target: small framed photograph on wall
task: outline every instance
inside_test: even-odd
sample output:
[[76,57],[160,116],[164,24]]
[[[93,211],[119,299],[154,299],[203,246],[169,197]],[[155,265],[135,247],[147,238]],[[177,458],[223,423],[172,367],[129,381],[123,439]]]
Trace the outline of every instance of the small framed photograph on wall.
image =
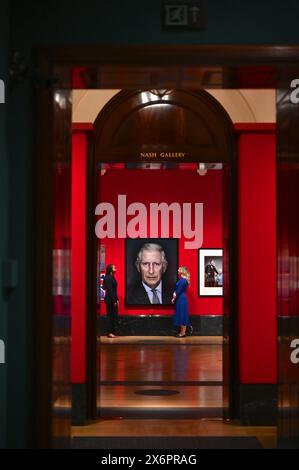
[[199,296],[223,296],[223,249],[199,249]]
[[99,292],[99,296],[100,300],[104,300],[105,298],[105,291],[103,287],[103,283],[105,276],[105,272],[101,272],[100,275],[100,281]]

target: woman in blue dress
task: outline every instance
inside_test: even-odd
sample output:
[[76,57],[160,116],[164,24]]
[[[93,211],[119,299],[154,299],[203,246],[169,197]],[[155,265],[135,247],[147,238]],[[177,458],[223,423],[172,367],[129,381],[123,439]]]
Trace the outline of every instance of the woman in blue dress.
[[180,327],[180,332],[176,336],[180,338],[186,337],[186,330],[187,326],[191,326],[190,324],[188,306],[187,294],[186,292],[188,287],[190,283],[190,273],[187,267],[181,266],[178,270],[179,279],[176,285],[175,291],[173,294],[172,302],[175,306],[174,319],[174,325]]

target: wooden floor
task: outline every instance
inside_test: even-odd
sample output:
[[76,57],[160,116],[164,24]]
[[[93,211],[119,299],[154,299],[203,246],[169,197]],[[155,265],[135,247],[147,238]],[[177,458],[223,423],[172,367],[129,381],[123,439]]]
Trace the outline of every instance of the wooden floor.
[[[72,428],[72,435],[85,437],[116,436],[256,436],[265,448],[276,448],[276,427],[247,427],[231,422],[222,421],[222,337],[193,337],[182,339],[171,337],[121,337],[112,340],[102,336],[98,342],[98,362],[99,366],[97,404],[100,411],[105,417],[105,410],[116,411],[109,417],[100,419],[86,426]],[[179,413],[190,410],[203,410],[201,416],[205,416],[204,410],[220,410],[216,418],[207,417],[183,419]],[[139,395],[135,392],[149,390],[173,390],[177,394],[169,396],[147,396]],[[151,419],[151,413],[156,418],[153,410],[172,410],[172,419]],[[129,419],[127,414],[133,409],[140,419]],[[144,410],[148,412],[146,420],[142,418]]]
[[184,344],[213,344],[223,345],[223,336],[188,336],[184,338],[178,338],[174,336],[119,336],[112,339],[105,336],[98,337],[98,342],[101,344],[152,344],[156,343],[165,344],[177,344],[175,345]]
[[[160,412],[172,410],[173,414],[189,410],[201,412],[200,416],[204,415],[203,410],[207,409],[206,416],[222,416],[222,337],[203,337],[197,336],[183,338],[161,337],[120,337],[112,340],[102,336],[99,341],[98,356],[99,369],[97,402],[98,407],[104,415],[115,414],[117,408],[121,417],[132,417],[132,411],[138,411],[141,417],[148,416],[150,410]],[[140,391],[144,392],[150,390],[157,394],[162,390],[165,395],[139,395]]]
[[100,338],[98,351],[99,383],[116,382],[190,382],[222,382],[222,337],[205,337],[195,336],[182,339],[171,337],[122,337],[114,339],[109,339],[105,337]]
[[97,422],[81,427],[72,427],[72,437],[128,436],[208,436],[237,436],[241,437],[252,436],[256,437],[264,448],[276,448],[276,438],[277,432],[276,427],[262,427],[242,426],[237,423],[229,422],[225,422],[219,419],[202,419],[194,420],[190,419],[184,420],[161,420],[163,419],[149,420],[132,419],[118,420],[109,419],[105,420],[98,420]]
[[[201,408],[206,409],[216,408],[220,409],[222,406],[222,386],[128,386],[102,386],[98,395],[98,407],[102,409],[107,407],[110,409],[115,407],[120,409],[129,411],[130,409],[139,410],[144,409],[148,410],[153,409],[171,409],[175,412],[175,408],[178,411],[190,408],[194,409]],[[139,395],[138,392],[143,391],[150,391],[160,391],[158,390],[175,392],[174,395],[157,396],[147,395]]]

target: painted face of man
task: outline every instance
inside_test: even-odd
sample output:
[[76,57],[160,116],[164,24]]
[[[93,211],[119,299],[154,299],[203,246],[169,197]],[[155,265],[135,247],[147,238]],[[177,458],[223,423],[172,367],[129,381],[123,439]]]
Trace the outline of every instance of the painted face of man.
[[141,275],[143,282],[150,287],[153,288],[157,287],[161,280],[163,272],[162,254],[158,251],[154,250],[150,251],[144,249],[141,254],[141,258],[139,267],[139,271]]

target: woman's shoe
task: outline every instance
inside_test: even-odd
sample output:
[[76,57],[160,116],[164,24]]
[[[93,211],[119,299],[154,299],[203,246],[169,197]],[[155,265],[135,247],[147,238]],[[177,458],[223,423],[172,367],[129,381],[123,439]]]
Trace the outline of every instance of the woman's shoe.
[[111,333],[106,336],[109,338],[116,338],[116,335],[115,335]]
[[182,335],[181,334],[177,334],[176,337],[179,338],[185,338],[186,336],[186,334]]

